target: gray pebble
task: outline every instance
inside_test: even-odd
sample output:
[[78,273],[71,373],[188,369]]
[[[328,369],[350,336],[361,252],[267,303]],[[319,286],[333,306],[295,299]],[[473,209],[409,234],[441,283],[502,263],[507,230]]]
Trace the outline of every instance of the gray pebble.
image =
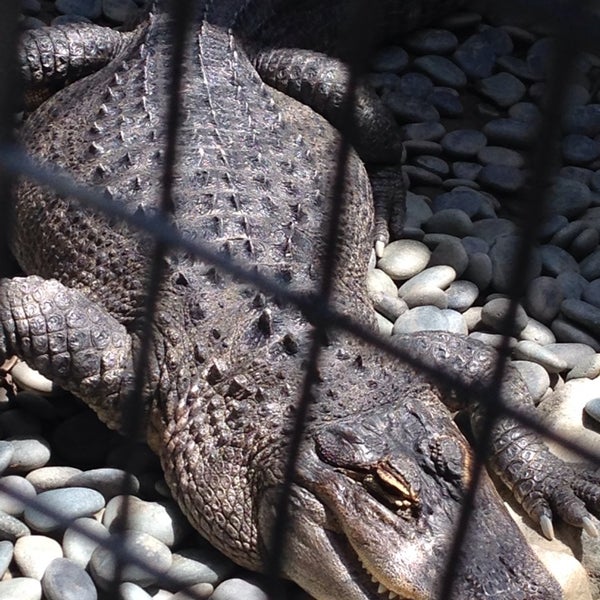
[[567,380],[579,378],[587,378],[592,379],[598,377],[600,374],[600,354],[596,353],[585,358],[570,370],[566,377]]
[[551,351],[560,358],[566,362],[568,370],[574,368],[577,364],[595,354],[594,350],[588,345],[580,343],[563,343],[555,343],[547,345],[546,349]]
[[119,600],[152,600],[152,598],[144,589],[137,585],[133,583],[129,582],[125,582],[120,584],[119,589]]
[[83,568],[66,558],[55,558],[48,566],[42,579],[42,589],[47,600],[97,600],[97,591],[91,578]]
[[424,100],[430,95],[434,88],[433,83],[429,77],[420,73],[410,72],[399,77],[395,91],[407,96]]
[[461,276],[467,268],[469,263],[469,258],[466,251],[458,238],[446,240],[437,245],[431,255],[428,267],[442,265],[447,265],[453,268],[457,277]]
[[496,331],[504,334],[509,333],[515,335],[524,329],[528,321],[528,317],[522,307],[517,304],[514,320],[510,325],[505,321],[508,314],[510,305],[510,300],[506,298],[496,298],[485,303],[481,316],[483,323]]
[[528,322],[524,329],[520,333],[520,339],[532,341],[544,346],[555,342],[556,340],[555,336],[549,327],[538,321],[532,318],[529,318]]
[[574,106],[567,110],[564,116],[563,125],[567,133],[580,134],[593,137],[600,133],[600,104],[590,104],[583,106]]
[[398,92],[391,92],[383,97],[384,102],[388,107],[401,122],[408,123],[416,123],[426,121],[439,121],[440,117],[438,112],[430,102]]
[[579,134],[569,134],[562,139],[561,143],[563,159],[569,164],[578,165],[587,164],[597,159],[600,155],[600,142],[586,136]]
[[14,547],[12,543],[8,541],[0,541],[0,579],[3,578],[12,560]]
[[102,0],[56,0],[55,5],[58,11],[64,14],[71,14],[80,15],[93,20],[99,18],[102,12]]
[[9,475],[0,478],[0,510],[10,515],[17,516],[23,513],[24,507],[28,500],[32,500],[36,495],[35,488],[23,477],[15,475]]
[[80,15],[70,14],[66,14],[64,15],[60,15],[51,20],[51,26],[53,27],[61,25],[65,25],[85,23],[92,23],[92,21],[86,17]]
[[586,223],[580,219],[575,221],[569,222],[552,236],[551,240],[551,244],[564,248],[568,248],[577,235],[586,228]]
[[537,136],[537,124],[530,122],[525,122],[510,118],[499,118],[487,122],[483,127],[482,131],[490,141],[496,144],[505,144],[510,147],[519,148],[527,148],[534,142]]
[[[514,277],[514,266],[521,259],[518,255],[521,241],[519,236],[515,235],[506,235],[497,238],[490,250],[489,255],[492,265],[492,283],[494,287],[498,292],[505,293],[509,292],[513,283]],[[542,266],[542,261],[540,253],[534,248],[530,257],[524,277],[527,282],[540,275]]]
[[485,213],[488,205],[486,197],[481,193],[474,190],[466,189],[457,189],[452,191],[443,193],[434,198],[431,205],[434,212],[438,212],[442,210],[453,209],[458,209],[462,211],[471,218]]
[[24,14],[31,14],[35,15],[41,12],[41,3],[37,0],[22,0],[20,3],[20,7]]
[[560,284],[552,277],[542,276],[533,279],[527,287],[525,301],[525,308],[532,317],[544,323],[549,323],[556,317],[560,309],[560,306],[564,298]]
[[63,547],[65,556],[81,567],[86,568],[93,553],[99,544],[99,540],[106,541],[111,535],[103,524],[92,518],[83,517],[85,518],[76,519],[65,532],[63,538]]
[[544,367],[549,373],[558,373],[566,370],[567,366],[566,362],[558,357],[553,353],[536,343],[526,340],[522,340],[518,342],[513,351],[513,355],[517,358],[537,363]]
[[516,56],[509,55],[500,57],[495,61],[498,67],[520,79],[520,80],[533,81],[539,80],[540,76],[539,73],[534,72],[526,61]]
[[419,306],[409,310],[398,318],[394,324],[393,335],[406,334],[411,334],[419,331],[446,330],[447,324],[447,318],[439,308],[432,306]]
[[458,41],[456,37],[452,32],[442,29],[429,29],[425,28],[410,34],[404,40],[404,46],[413,53],[420,54],[448,54],[454,51],[458,45]]
[[493,71],[496,55],[491,43],[482,34],[474,34],[462,43],[460,45],[452,57],[470,79],[479,79],[490,76]]
[[454,333],[461,335],[468,335],[468,330],[466,322],[462,314],[454,310],[450,309],[445,309],[441,311],[446,320],[445,330],[449,332]]
[[551,328],[556,337],[557,340],[563,342],[573,342],[586,344],[593,348],[596,352],[600,352],[600,344],[597,339],[590,334],[580,326],[562,318],[558,317],[551,323]]
[[214,590],[214,588],[211,584],[205,583],[199,583],[179,591],[169,598],[172,600],[199,600],[211,597]]
[[26,478],[33,486],[38,493],[52,489],[60,488],[65,486],[66,482],[74,476],[82,471],[74,467],[62,466],[49,466],[37,469],[27,474]]
[[143,532],[157,539],[169,547],[179,544],[184,537],[190,532],[190,527],[177,506],[171,502],[152,502],[143,500],[134,496],[117,496],[109,501],[103,516],[102,523],[111,532],[118,530],[122,526],[126,519],[127,527],[132,530]]
[[500,237],[513,234],[517,234],[517,227],[512,221],[502,218],[485,218],[473,222],[473,236],[477,237],[482,239],[491,245]]
[[588,401],[584,407],[584,409],[587,414],[598,422],[600,422],[600,398],[593,398],[592,400]]
[[584,184],[589,186],[592,178],[593,173],[590,169],[571,165],[561,167],[559,171],[559,176],[564,177],[570,179],[574,179]]
[[36,393],[24,391],[21,391],[15,397],[15,406],[23,410],[28,413],[30,413],[43,420],[50,420],[59,417],[59,414],[51,399]]
[[489,256],[485,253],[477,252],[469,256],[469,264],[462,276],[466,280],[471,281],[482,291],[486,290],[491,283],[493,270],[492,262]]
[[476,340],[494,348],[499,349],[504,348],[506,343],[508,344],[508,348],[514,348],[518,342],[514,337],[509,337],[507,342],[506,337],[500,334],[478,331],[474,331],[469,334],[469,338]]
[[183,549],[173,554],[171,566],[165,576],[177,582],[177,589],[185,588],[198,583],[209,583],[215,586],[231,575],[236,568],[230,560],[217,553],[211,548],[195,548]]
[[581,275],[575,272],[570,271],[568,272],[561,273],[555,278],[561,288],[564,298],[573,298],[577,299],[581,298],[583,292],[588,285],[588,281]]
[[427,74],[436,84],[456,88],[461,88],[466,85],[467,79],[463,71],[448,59],[442,56],[430,55],[417,57],[413,62],[413,66]]
[[520,101],[526,92],[526,88],[524,84],[511,73],[501,72],[481,80],[475,85],[481,94],[502,108],[506,108]]
[[471,234],[473,229],[473,223],[467,214],[463,211],[459,209],[454,209],[450,208],[437,211],[424,223],[424,230],[427,232],[433,232],[444,233],[461,238]]
[[556,43],[552,38],[548,37],[537,40],[530,48],[527,55],[527,61],[533,71],[546,76],[551,72],[553,58],[553,54],[555,50]]
[[600,308],[600,279],[597,279],[590,282],[584,289],[581,298],[582,300],[599,308]]
[[125,23],[133,19],[139,11],[138,7],[133,0],[102,0],[102,9],[106,18],[116,23]]
[[20,600],[41,600],[42,596],[42,591],[40,582],[35,579],[27,577],[18,577],[13,579],[4,581],[0,581],[0,600],[14,600],[18,598]]
[[456,273],[452,267],[444,265],[440,265],[428,268],[413,277],[401,285],[398,291],[401,297],[415,290],[434,287],[443,290],[447,288],[456,278]]
[[432,141],[441,139],[445,135],[446,131],[444,125],[437,121],[420,122],[405,124],[400,128],[403,139],[408,140],[404,142],[405,148],[410,155],[412,147],[415,154],[417,150],[430,153],[441,151],[441,146],[437,144],[426,146],[421,145],[417,146],[412,141]]
[[99,468],[79,473],[74,475],[65,483],[65,487],[84,487],[94,489],[100,492],[107,500],[115,496],[126,493],[135,494],[139,491],[140,484],[137,478],[120,469],[112,468]]
[[498,146],[485,146],[480,149],[477,155],[478,160],[484,165],[491,164],[508,166],[521,169],[524,166],[525,162],[522,154],[514,150]]
[[[73,487],[51,490],[40,493],[37,497],[34,505],[27,508],[24,513],[25,522],[33,529],[40,532],[47,532],[68,527],[69,523],[81,517],[91,516],[105,506],[104,497],[97,491],[86,488],[77,488]],[[53,514],[44,514],[49,511]]]
[[237,578],[233,578],[225,581],[218,586],[211,597],[211,600],[239,600],[243,598],[245,600],[268,600],[268,596],[265,590],[252,582]]
[[468,158],[476,156],[480,149],[486,145],[487,141],[486,136],[479,131],[474,129],[458,129],[448,133],[442,138],[441,143],[443,149],[453,156],[464,158]]
[[590,179],[589,184],[592,190],[596,192],[600,192],[600,170],[596,170],[591,176]]
[[405,301],[397,296],[389,296],[380,292],[371,297],[374,309],[379,313],[380,313],[388,319],[394,321],[409,308],[408,307]]
[[14,449],[12,443],[0,439],[0,473],[4,472],[11,462],[13,457]]
[[384,250],[381,258],[378,263],[378,268],[386,273],[394,280],[401,280],[408,279],[420,272],[426,267],[430,257],[430,251],[425,244],[412,240],[398,240],[387,245]]
[[403,174],[408,177],[412,185],[423,185],[435,187],[439,187],[442,183],[441,177],[429,170],[412,165],[405,165],[402,169]]
[[407,53],[403,48],[396,46],[390,46],[378,51],[373,58],[371,63],[371,67],[374,71],[389,72],[401,72],[408,66],[409,58]]
[[393,329],[393,323],[380,313],[375,312],[375,316],[377,331],[382,337],[388,337],[392,335]]
[[482,186],[501,193],[515,193],[524,186],[526,176],[525,172],[518,168],[512,166],[495,164],[489,164],[484,166],[479,173],[477,180]]
[[472,180],[476,179],[482,167],[480,164],[472,162],[457,161],[452,163],[452,171],[456,177],[456,178]]
[[569,319],[583,326],[595,335],[600,335],[600,308],[581,300],[571,299],[565,299],[561,305],[561,312]]
[[426,197],[417,195],[407,191],[406,204],[406,209],[405,222],[407,226],[417,227],[421,227],[424,222],[433,214],[430,206]]
[[30,437],[20,436],[9,437],[7,441],[11,442],[13,447],[13,456],[10,465],[11,470],[17,472],[27,472],[45,465],[50,459],[51,454],[50,447],[47,441],[40,436],[32,436]]
[[556,278],[560,274],[568,271],[579,272],[579,266],[576,260],[565,250],[557,246],[547,244],[540,246],[539,251],[542,263],[543,271]]
[[126,561],[121,572],[122,579],[144,587],[151,585],[156,582],[157,577],[165,573],[171,566],[172,556],[168,547],[158,540],[142,532],[128,530],[122,534],[112,535],[109,540],[108,547],[98,546],[90,558],[90,569],[95,582],[103,589],[109,589],[113,582],[117,566],[117,557],[124,558],[128,555],[136,559],[136,563]]
[[589,281],[600,278],[600,248],[591,253],[582,260],[579,265],[579,269],[583,277]]
[[60,544],[55,540],[45,536],[31,535],[19,538],[16,542],[14,548],[14,560],[19,569],[24,576],[36,579],[41,580],[49,564],[56,558],[61,558],[63,554]]
[[528,389],[533,401],[537,404],[548,389],[550,385],[550,379],[548,373],[544,367],[537,363],[529,361],[516,360],[511,363],[519,372]]
[[435,156],[422,155],[415,158],[414,165],[430,171],[440,177],[444,177],[449,174],[450,169],[446,161],[440,158]]
[[448,299],[445,292],[436,287],[420,287],[416,288],[413,288],[403,295],[403,299],[406,303],[409,309],[418,306],[431,306],[443,309],[447,308],[448,304]]
[[471,331],[483,325],[481,318],[482,306],[472,306],[463,313],[463,317],[467,326],[468,330]]
[[531,102],[520,102],[510,107],[508,111],[509,115],[514,119],[527,123],[532,123],[539,124],[542,119],[542,114],[537,105]]
[[447,190],[451,190],[457,188],[469,188],[474,190],[478,190],[481,188],[477,182],[468,179],[456,178],[449,178],[442,181],[442,187]]
[[464,111],[463,105],[460,97],[450,91],[451,89],[436,87],[433,91],[427,98],[427,99],[438,111],[442,117],[458,117],[462,115]]
[[545,240],[549,239],[562,229],[569,225],[568,219],[563,215],[553,214],[543,221],[540,226],[539,231],[540,239]]
[[4,512],[0,511],[0,540],[5,540],[13,542],[21,537],[30,535],[30,530],[22,521]]
[[484,240],[478,237],[472,236],[467,236],[463,238],[462,237],[461,241],[468,255],[471,255],[478,252],[481,253],[487,253],[489,250],[489,244]]
[[600,242],[600,234],[596,229],[586,228],[574,239],[569,248],[570,253],[578,260],[582,260],[594,251],[598,246]]
[[[372,298],[379,293],[390,296],[397,296],[397,288],[394,282],[387,273],[379,269],[373,269],[367,273],[367,279],[366,284],[369,297]],[[429,251],[427,248],[427,258],[424,262],[423,269],[426,265],[429,258]]]

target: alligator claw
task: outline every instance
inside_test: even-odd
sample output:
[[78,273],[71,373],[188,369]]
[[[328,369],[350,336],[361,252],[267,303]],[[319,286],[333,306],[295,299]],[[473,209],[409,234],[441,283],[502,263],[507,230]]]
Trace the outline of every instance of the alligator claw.
[[377,257],[380,258],[382,257],[385,246],[385,242],[379,239],[375,241],[375,252]]
[[553,540],[555,536],[554,535],[554,530],[551,518],[546,515],[541,515],[539,521],[540,527],[545,537],[549,539],[549,540]]
[[591,518],[589,517],[584,517],[582,521],[582,527],[586,532],[589,535],[593,537],[598,537],[598,531]]

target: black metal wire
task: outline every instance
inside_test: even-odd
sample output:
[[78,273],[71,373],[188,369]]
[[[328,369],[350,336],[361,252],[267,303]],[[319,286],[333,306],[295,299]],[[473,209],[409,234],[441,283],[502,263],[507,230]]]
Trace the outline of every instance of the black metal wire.
[[[282,501],[288,493],[302,436],[304,418],[309,409],[310,391],[314,382],[323,332],[331,325],[345,329],[411,365],[421,367],[429,374],[458,388],[463,388],[463,384],[448,374],[436,372],[400,351],[391,341],[386,341],[328,306],[338,227],[339,212],[334,214],[330,223],[323,278],[318,298],[297,294],[256,272],[239,265],[199,244],[182,238],[172,225],[159,218],[127,213],[123,208],[72,182],[69,178],[38,166],[13,146],[12,117],[15,104],[14,86],[0,86],[0,192],[7,190],[14,174],[25,175],[63,194],[78,198],[84,204],[122,220],[154,237],[156,244],[151,263],[146,306],[146,322],[142,335],[141,350],[137,357],[135,386],[128,420],[133,431],[140,425],[143,412],[141,392],[151,344],[151,322],[160,289],[165,253],[175,249],[184,250],[299,308],[315,327],[317,334],[311,350],[299,408],[299,419],[293,435]],[[515,317],[517,301],[524,284],[526,267],[541,220],[539,216],[546,187],[556,161],[553,155],[566,86],[562,79],[575,52],[573,35],[569,44],[561,44],[562,52],[557,56],[539,140],[532,157],[532,174],[522,226],[522,242],[518,251],[512,289],[512,299],[506,324],[508,331]],[[543,427],[529,416],[503,404],[499,392],[508,353],[508,342],[504,343],[488,397],[493,400],[486,414],[483,436],[476,448],[476,458],[472,482],[466,497],[459,524],[448,559],[440,598],[450,598],[456,573],[453,569],[464,541],[478,479],[489,451],[491,427],[499,416],[511,416],[525,425],[600,464],[600,457],[570,440],[566,440]],[[180,103],[179,86],[186,28],[189,24],[190,0],[172,2],[174,13],[174,38],[168,123],[161,205],[165,213],[172,213],[172,194],[173,170],[176,163],[176,135]],[[539,18],[545,16],[548,22],[567,23],[570,30],[577,32],[577,43],[586,50],[600,51],[600,19],[574,9],[570,2],[528,0],[526,8]],[[16,60],[14,45],[16,37],[16,3],[1,3],[0,10],[0,81],[11,81]],[[270,575],[276,576],[284,549],[284,535],[287,511],[283,501],[276,520],[271,548],[273,561]],[[337,176],[333,196],[343,199],[345,163],[349,149],[347,141],[340,146]],[[349,115],[359,66],[354,65],[346,108]],[[521,10],[525,6],[521,0],[511,0],[506,4]],[[7,238],[5,218],[0,224],[1,241]],[[6,203],[9,194],[3,193],[2,200]]]

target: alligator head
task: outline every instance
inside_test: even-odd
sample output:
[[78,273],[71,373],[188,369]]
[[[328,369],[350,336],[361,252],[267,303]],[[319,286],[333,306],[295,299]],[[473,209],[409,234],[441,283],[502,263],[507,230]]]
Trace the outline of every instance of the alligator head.
[[[463,497],[469,483],[473,458],[469,447],[445,409],[415,396],[398,405],[392,404],[331,422],[315,432],[304,445],[293,489],[290,507],[291,524],[282,571],[319,600],[371,600],[378,598],[426,600],[432,598],[525,600],[562,598],[557,583],[542,566],[507,513],[489,477],[485,473],[477,491],[463,549],[454,566],[456,577],[451,595],[440,596],[440,589],[452,543],[459,521]],[[263,502],[259,522],[262,529],[272,522],[272,501]]]

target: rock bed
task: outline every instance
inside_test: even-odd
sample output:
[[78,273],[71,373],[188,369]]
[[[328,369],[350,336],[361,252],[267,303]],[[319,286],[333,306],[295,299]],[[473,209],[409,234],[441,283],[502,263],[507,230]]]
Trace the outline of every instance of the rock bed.
[[[400,47],[388,47],[375,57],[371,82],[397,117],[405,137],[408,160],[404,168],[412,183],[408,197],[406,238],[389,244],[369,274],[369,289],[377,309],[380,328],[384,335],[428,329],[444,329],[467,334],[493,345],[499,345],[518,235],[510,211],[518,211],[518,192],[526,179],[526,152],[535,139],[551,47],[549,39],[517,27],[488,25],[475,13],[457,13],[435,27],[412,33]],[[130,492],[130,549],[152,565],[154,574],[140,568],[128,568],[118,594],[125,600],[187,598],[183,589],[193,590],[197,598],[259,600],[267,597],[260,577],[242,572],[204,542],[191,529],[167,493],[156,457],[143,445],[136,448],[131,478],[114,465],[123,465],[124,442],[76,400],[61,395],[51,399],[24,391],[0,404],[0,598],[84,600],[107,597],[115,567],[113,554],[102,549],[97,540],[109,540],[118,549],[123,541],[114,530],[124,507],[123,490]],[[531,282],[519,308],[510,343],[515,366],[521,370],[536,402],[542,401],[566,380],[600,375],[600,98],[595,90],[595,74],[600,64],[593,56],[579,59],[563,127],[562,155],[564,164],[550,191],[552,217],[543,224],[541,243],[530,264]],[[134,19],[141,1],[86,0],[25,1],[23,27],[88,19],[115,25]],[[600,403],[594,400],[585,406],[592,417],[599,419]],[[39,386],[18,370],[12,374],[23,385]],[[69,524],[43,514],[44,506],[58,512]],[[165,573],[171,583],[160,588],[156,576]]]

